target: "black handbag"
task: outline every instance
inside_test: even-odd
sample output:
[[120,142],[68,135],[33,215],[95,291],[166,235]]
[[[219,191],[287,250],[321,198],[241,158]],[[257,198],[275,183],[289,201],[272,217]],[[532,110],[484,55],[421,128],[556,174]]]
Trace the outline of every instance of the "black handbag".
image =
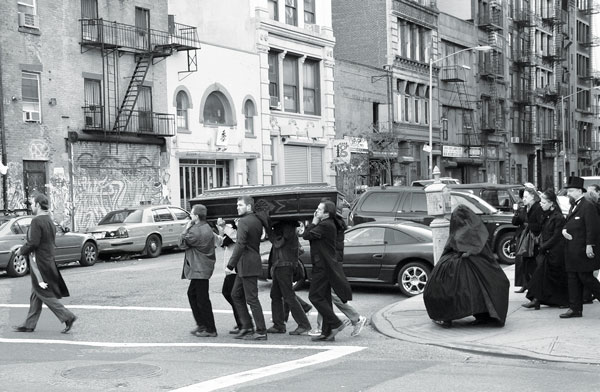
[[533,257],[535,254],[536,237],[529,229],[525,229],[522,233],[517,244],[517,248],[516,253],[517,256],[528,257]]

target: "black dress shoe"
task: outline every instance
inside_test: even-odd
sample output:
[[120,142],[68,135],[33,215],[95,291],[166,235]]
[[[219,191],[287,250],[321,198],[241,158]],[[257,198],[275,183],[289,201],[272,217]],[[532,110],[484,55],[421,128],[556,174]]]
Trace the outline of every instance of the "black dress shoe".
[[326,335],[323,334],[318,336],[313,336],[311,339],[311,341],[335,341],[335,335],[331,333],[330,333]]
[[524,286],[522,287],[518,290],[513,291],[516,293],[523,293],[527,290],[526,289]]
[[564,313],[559,315],[560,318],[567,318],[582,317],[582,311],[575,311],[571,309],[568,310],[568,311]]
[[538,300],[534,298],[534,299],[527,303],[520,305],[523,307],[529,309],[534,308],[532,309],[539,310],[541,304],[540,304],[539,300]]
[[61,332],[61,333],[65,334],[69,332],[71,330],[74,323],[77,319],[77,317],[76,316],[72,316],[74,317],[70,320],[67,320],[65,323],[66,326],[65,327]]
[[24,326],[16,326],[12,329],[16,332],[32,332],[35,330],[32,328],[28,328]]
[[250,328],[248,329],[241,328],[239,331],[234,337],[236,339],[244,339],[245,336],[250,334],[254,334],[254,330]]

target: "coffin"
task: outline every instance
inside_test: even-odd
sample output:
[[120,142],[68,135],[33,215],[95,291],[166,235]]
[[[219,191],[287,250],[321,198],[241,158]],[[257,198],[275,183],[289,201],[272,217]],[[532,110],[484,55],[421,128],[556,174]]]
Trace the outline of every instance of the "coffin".
[[311,220],[319,203],[325,198],[334,201],[337,211],[341,216],[343,195],[334,187],[324,183],[315,183],[313,184],[298,184],[255,186],[243,186],[211,189],[189,201],[191,206],[202,204],[207,207],[207,221],[214,221],[218,218],[231,219],[238,217],[237,208],[237,198],[246,194],[254,199],[255,211],[267,211],[273,220],[283,219],[306,220]]

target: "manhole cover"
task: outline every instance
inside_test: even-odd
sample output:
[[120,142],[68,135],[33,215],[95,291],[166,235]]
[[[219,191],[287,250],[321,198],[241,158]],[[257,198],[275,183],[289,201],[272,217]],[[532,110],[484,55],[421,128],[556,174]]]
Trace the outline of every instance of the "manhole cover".
[[93,365],[68,369],[62,372],[61,375],[66,378],[73,379],[112,379],[133,378],[137,377],[144,378],[153,377],[159,375],[161,371],[161,367],[137,363],[117,363],[113,364]]

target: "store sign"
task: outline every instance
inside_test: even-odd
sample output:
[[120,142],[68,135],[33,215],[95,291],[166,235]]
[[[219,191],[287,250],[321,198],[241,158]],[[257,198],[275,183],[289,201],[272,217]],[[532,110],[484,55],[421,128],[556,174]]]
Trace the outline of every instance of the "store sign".
[[334,139],[333,142],[334,164],[338,165],[341,164],[349,164],[351,158],[350,147],[348,141],[344,139]]
[[482,148],[480,147],[470,147],[468,153],[469,157],[481,157],[482,155]]
[[348,143],[348,145],[350,152],[364,153],[368,152],[368,142],[365,138],[356,137],[344,136],[344,140]]
[[464,155],[464,151],[463,147],[459,146],[452,146],[444,145],[442,151],[443,158],[444,157],[463,157]]

